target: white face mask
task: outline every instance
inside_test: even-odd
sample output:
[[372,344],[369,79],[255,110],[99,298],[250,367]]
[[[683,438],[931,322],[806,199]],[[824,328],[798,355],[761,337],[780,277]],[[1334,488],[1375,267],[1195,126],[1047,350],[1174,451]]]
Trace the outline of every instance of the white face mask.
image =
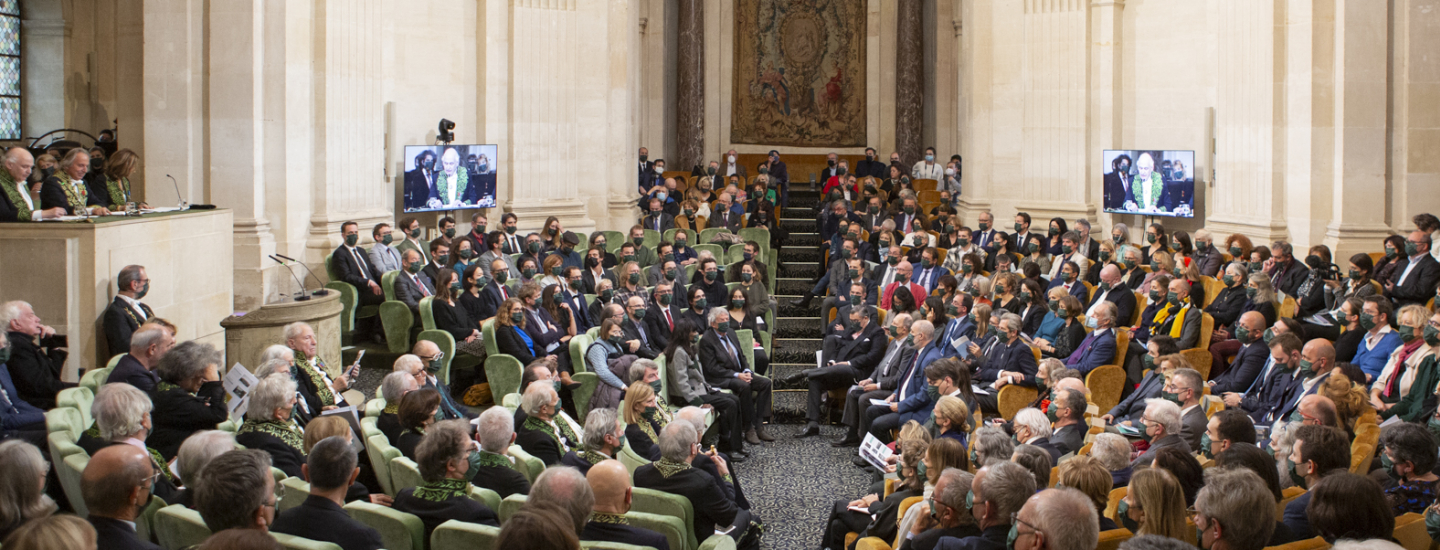
[[656,166],[654,169],[657,174],[663,174],[664,168],[663,166]]
[[726,158],[728,158],[728,162],[733,164],[736,160],[736,156],[732,155],[730,155]]
[[953,168],[947,168],[945,171],[945,175],[948,176],[954,176],[955,172]]

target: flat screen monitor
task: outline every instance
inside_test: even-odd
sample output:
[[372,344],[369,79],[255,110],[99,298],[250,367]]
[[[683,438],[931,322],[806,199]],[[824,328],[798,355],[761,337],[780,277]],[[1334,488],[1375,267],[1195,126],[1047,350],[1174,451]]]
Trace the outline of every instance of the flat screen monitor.
[[1104,150],[1102,162],[1104,189],[1104,212],[1111,213],[1190,218],[1194,216],[1194,150]]
[[405,146],[405,170],[403,186],[403,211],[406,213],[496,207],[496,182],[498,155],[497,145],[487,144],[458,145]]

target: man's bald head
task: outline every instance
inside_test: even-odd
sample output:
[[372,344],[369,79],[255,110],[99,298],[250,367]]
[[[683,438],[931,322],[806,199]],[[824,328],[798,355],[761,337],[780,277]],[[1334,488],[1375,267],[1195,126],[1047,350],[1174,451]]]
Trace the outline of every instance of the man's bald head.
[[1325,396],[1317,394],[1306,395],[1300,402],[1298,408],[1302,415],[1302,421],[1308,423],[1312,418],[1320,425],[1334,427],[1339,427],[1338,416],[1338,411],[1333,400]]
[[693,406],[687,406],[676,412],[675,418],[687,421],[695,427],[698,433],[703,434],[706,428],[705,423],[706,412],[701,408]]
[[438,354],[440,351],[438,347],[434,342],[427,340],[419,340],[412,349],[412,354],[418,357],[432,357]]
[[1178,278],[1171,281],[1168,287],[1169,292],[1175,293],[1177,297],[1182,299],[1188,296],[1190,289],[1190,284],[1187,280]]
[[1240,320],[1241,324],[1254,335],[1258,335],[1264,331],[1265,319],[1264,315],[1258,311],[1250,311],[1243,314]]
[[1336,352],[1332,343],[1328,340],[1321,338],[1316,338],[1306,343],[1302,349],[1301,360],[1310,362],[1312,371],[1316,377],[1328,373],[1335,365]]
[[30,152],[23,147],[13,147],[6,151],[4,161],[5,167],[15,181],[22,182],[28,178],[34,165],[34,158]]
[[82,474],[81,484],[83,499],[91,514],[129,521],[133,521],[140,507],[146,504],[150,481],[155,472],[147,453],[132,445],[110,445],[99,450],[89,461]]
[[1089,395],[1089,391],[1082,380],[1078,378],[1063,378],[1054,385],[1055,390],[1073,389],[1077,390],[1088,396]]
[[622,514],[629,511],[631,499],[631,481],[629,473],[622,463],[612,458],[593,465],[585,476],[594,494],[594,510],[600,512]]
[[1113,285],[1112,286],[1120,282],[1121,278],[1121,273],[1119,268],[1114,264],[1107,264],[1102,269],[1100,273],[1100,281]]

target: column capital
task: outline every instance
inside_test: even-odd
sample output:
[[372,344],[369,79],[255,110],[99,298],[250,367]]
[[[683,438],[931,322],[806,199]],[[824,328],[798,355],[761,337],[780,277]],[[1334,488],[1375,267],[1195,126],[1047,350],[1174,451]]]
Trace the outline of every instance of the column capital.
[[25,33],[29,36],[70,36],[72,28],[71,23],[62,19],[22,19],[21,24],[21,31]]

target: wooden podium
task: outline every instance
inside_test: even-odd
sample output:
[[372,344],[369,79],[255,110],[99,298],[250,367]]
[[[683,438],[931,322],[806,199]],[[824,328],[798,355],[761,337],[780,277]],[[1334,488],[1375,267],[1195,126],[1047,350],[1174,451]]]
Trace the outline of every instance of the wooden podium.
[[224,209],[155,213],[137,217],[105,216],[82,221],[7,223],[0,228],[0,301],[21,300],[30,303],[41,320],[67,336],[70,353],[61,377],[66,380],[77,381],[78,370],[105,366],[110,358],[102,324],[104,311],[117,294],[116,278],[123,267],[134,264],[144,266],[151,283],[150,292],[140,300],[150,306],[156,315],[177,325],[176,341],[199,340],[223,349],[220,321],[233,312],[233,212]]
[[238,362],[253,372],[260,366],[259,360],[267,346],[284,343],[283,327],[290,323],[302,321],[311,325],[315,332],[318,344],[317,354],[332,368],[343,365],[341,354],[341,334],[339,316],[342,310],[339,291],[323,290],[324,294],[312,296],[310,300],[294,301],[288,298],[284,301],[266,305],[252,311],[232,315],[219,323],[225,330],[226,369]]

